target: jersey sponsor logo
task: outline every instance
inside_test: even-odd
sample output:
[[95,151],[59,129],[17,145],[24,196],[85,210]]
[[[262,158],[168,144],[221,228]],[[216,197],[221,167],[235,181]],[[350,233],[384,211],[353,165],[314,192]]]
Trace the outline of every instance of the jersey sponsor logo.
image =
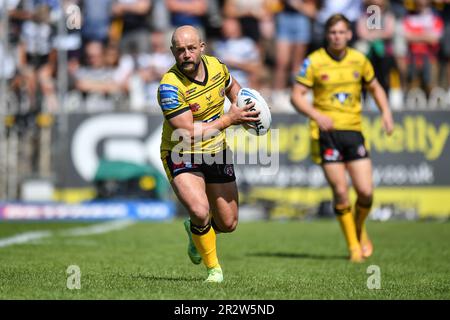
[[341,159],[341,156],[338,150],[336,149],[328,148],[324,151],[323,155],[324,159],[328,161],[335,161]]
[[173,173],[177,173],[179,171],[185,169],[189,169],[196,168],[199,166],[196,164],[194,164],[190,162],[183,162],[179,163],[173,163],[172,165],[172,169]]
[[299,76],[304,77],[306,76],[307,70],[309,66],[311,63],[310,59],[308,58],[306,58],[303,62],[300,72],[299,71]]
[[160,84],[159,90],[162,91],[171,91],[178,92],[178,88],[175,86],[167,84],[162,84],[161,86]]
[[348,93],[342,92],[340,92],[333,95],[341,104],[344,104],[346,101],[350,96],[350,94]]
[[178,92],[178,88],[174,86],[165,84],[161,85],[158,90],[159,92],[159,97],[161,108],[164,110],[171,110],[177,108],[179,105]]
[[189,106],[192,112],[195,112],[199,110],[200,109],[200,105],[197,103],[192,103],[194,104],[190,104]]

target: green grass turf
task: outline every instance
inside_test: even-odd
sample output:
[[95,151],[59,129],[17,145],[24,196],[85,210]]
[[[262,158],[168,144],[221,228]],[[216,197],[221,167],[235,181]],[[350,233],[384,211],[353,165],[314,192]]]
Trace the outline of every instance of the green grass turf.
[[[224,271],[225,281],[221,284],[204,284],[206,273],[204,267],[191,264],[186,253],[187,238],[181,220],[164,223],[138,223],[125,229],[104,234],[76,237],[58,235],[24,244],[0,247],[0,299],[450,299],[450,224],[440,222],[369,222],[369,231],[375,243],[375,254],[363,264],[352,264],[346,260],[346,250],[344,240],[336,221],[268,222],[241,222],[234,234],[218,234],[218,246],[219,258]],[[86,225],[81,223],[0,223],[0,240],[22,232],[41,230],[59,230]],[[68,275],[65,271],[69,265],[78,265],[81,270],[81,290],[68,290],[66,284]],[[367,289],[367,268],[371,265],[379,265],[381,273],[381,290],[371,290]]]

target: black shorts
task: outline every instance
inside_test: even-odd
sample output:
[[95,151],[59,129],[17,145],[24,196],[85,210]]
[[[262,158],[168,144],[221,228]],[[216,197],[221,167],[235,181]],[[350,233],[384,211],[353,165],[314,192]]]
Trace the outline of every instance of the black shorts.
[[334,131],[325,132],[321,131],[319,136],[320,154],[322,163],[346,162],[370,157],[365,144],[365,140],[361,132],[357,131],[352,131],[336,130]]
[[[201,172],[205,178],[205,183],[225,183],[232,182],[236,180],[233,163],[232,164],[233,154],[230,149],[225,149],[217,155],[206,155],[200,154],[190,155],[188,161],[182,161],[174,163],[173,159],[178,159],[173,156],[172,152],[162,152],[161,157],[167,176],[170,182],[176,176],[182,173],[189,172]],[[217,162],[210,161],[216,158]]]
[[27,53],[27,64],[35,68],[36,69],[38,69],[45,65],[49,62],[49,54],[45,55],[32,55]]

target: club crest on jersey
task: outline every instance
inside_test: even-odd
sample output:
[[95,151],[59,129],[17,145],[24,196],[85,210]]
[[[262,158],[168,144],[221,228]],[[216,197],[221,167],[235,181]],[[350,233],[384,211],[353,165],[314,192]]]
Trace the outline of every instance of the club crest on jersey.
[[360,73],[358,71],[354,71],[353,75],[355,79],[359,79],[360,77]]
[[189,106],[192,112],[195,112],[199,110],[200,109],[200,105],[197,103],[192,103],[194,104],[190,104]]
[[322,74],[321,76],[321,80],[324,81],[330,80],[329,79],[329,78],[328,74]]
[[220,97],[224,97],[225,95],[225,89],[226,88],[222,87],[219,89],[219,93]]

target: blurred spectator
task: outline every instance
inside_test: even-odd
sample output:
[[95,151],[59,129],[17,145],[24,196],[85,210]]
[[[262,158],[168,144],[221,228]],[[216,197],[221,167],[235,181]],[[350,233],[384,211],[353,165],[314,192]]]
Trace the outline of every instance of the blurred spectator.
[[313,24],[313,33],[311,46],[309,51],[312,51],[324,45],[325,38],[324,29],[326,20],[332,15],[338,13],[343,13],[348,19],[352,23],[353,38],[349,45],[353,45],[353,43],[356,39],[356,31],[355,33],[356,22],[361,15],[362,7],[362,0],[320,0],[320,8],[318,13],[316,19]]
[[13,79],[16,73],[16,63],[11,51],[9,50],[5,50],[4,44],[0,42],[0,79],[5,79],[9,82]]
[[144,83],[144,92],[145,106],[150,111],[160,112],[160,110],[157,101],[157,89],[162,76],[174,65],[175,61],[172,54],[169,50],[169,47],[166,42],[167,36],[162,32],[153,32],[151,36],[151,41],[152,51],[142,62],[142,68],[139,73],[140,77]]
[[261,24],[267,19],[271,16],[271,14],[266,5],[265,0],[225,0],[224,4],[223,11],[225,17],[234,18],[238,19],[241,25],[243,31],[243,35],[252,38],[256,43],[260,44],[261,36]]
[[[365,0],[365,7],[376,6],[381,9],[381,15],[379,21],[373,19],[369,20],[374,12],[368,12],[365,10],[362,16],[358,19],[356,28],[358,39],[356,48],[366,54],[372,63],[378,80],[387,93],[389,92],[391,71],[397,69],[394,57],[392,40],[394,35],[395,27],[395,17],[387,8],[387,0]],[[376,21],[381,25],[370,25]]]
[[150,53],[140,53],[136,50],[133,50],[129,53],[122,56],[119,63],[119,67],[114,74],[114,81],[118,83],[129,92],[130,100],[130,108],[134,111],[143,111],[147,109],[151,110],[153,106],[157,106],[157,100],[156,95],[158,86],[162,76],[174,63],[173,55],[168,50],[165,33],[158,31],[154,31],[149,38],[152,50]]
[[[223,11],[224,17],[237,19],[240,23],[243,36],[252,39],[255,43],[259,51],[259,58],[265,65],[273,67],[276,53],[274,46],[275,29],[274,16],[274,12],[279,11],[280,4],[271,0],[224,0]],[[263,67],[260,72],[264,82],[263,89],[270,87],[273,79],[272,70],[267,70]]]
[[84,42],[99,41],[105,44],[107,43],[109,35],[111,20],[111,9],[113,0],[82,0],[82,14],[83,12],[82,29],[81,29],[83,40]]
[[397,18],[402,18],[407,14],[408,10],[405,4],[405,3],[409,1],[410,0],[390,0],[389,3],[390,10],[394,15]]
[[85,65],[79,68],[75,73],[75,85],[76,89],[82,92],[86,98],[86,110],[90,112],[107,111],[114,111],[114,104],[111,98],[113,96],[121,93],[120,85],[115,81],[111,81],[114,76],[115,69],[111,67],[106,66],[105,61],[104,45],[100,42],[89,42],[85,47]]
[[165,0],[153,0],[152,2],[151,19],[151,29],[160,31],[169,30],[170,28],[170,15],[168,10],[166,6]]
[[170,15],[172,29],[186,24],[191,25],[197,27],[204,36],[205,33],[203,19],[208,11],[208,0],[165,0],[166,5]]
[[437,61],[439,49],[439,42],[443,33],[444,25],[442,19],[431,10],[430,0],[415,0],[415,12],[407,14],[403,20],[404,33],[408,46],[407,63],[408,67],[407,72],[407,82],[408,88],[416,87],[418,81],[421,87],[428,95],[437,82],[438,71],[437,66]]
[[310,18],[314,18],[317,13],[317,0],[285,0],[283,10],[276,15],[276,64],[273,89],[277,91],[286,89],[288,82],[297,74],[305,56],[309,44],[311,40],[311,25]]
[[213,54],[227,65],[232,76],[239,82],[242,87],[249,87],[258,89],[260,85],[259,81],[262,67],[262,62],[260,57],[258,48],[254,40],[248,37],[243,36],[241,26],[238,20],[233,18],[226,18],[223,20],[222,31],[223,38],[213,43]]
[[131,47],[137,48],[139,52],[145,52],[149,50],[148,40],[150,21],[151,0],[115,0],[112,7],[112,15],[121,22],[121,39],[120,43],[121,51],[126,53],[130,52]]
[[56,111],[57,107],[57,101],[53,76],[56,66],[56,50],[53,49],[53,43],[54,31],[49,20],[50,7],[45,4],[36,7],[33,13],[33,18],[24,22],[22,26],[21,37],[19,48],[19,68],[24,77],[26,82],[29,101],[31,109],[38,109],[41,107],[38,103],[38,93],[42,94],[45,106],[51,111]]
[[446,77],[446,84],[450,94],[450,0],[437,0],[436,3],[439,6],[441,18],[443,19],[445,25],[444,28],[444,33],[441,39],[441,55],[442,61],[446,66],[445,71]]

